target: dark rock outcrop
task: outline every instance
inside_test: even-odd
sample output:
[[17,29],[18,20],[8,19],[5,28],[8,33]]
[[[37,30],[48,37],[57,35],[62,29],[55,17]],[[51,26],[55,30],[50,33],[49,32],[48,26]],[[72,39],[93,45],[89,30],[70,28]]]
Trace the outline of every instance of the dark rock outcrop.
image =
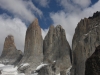
[[16,47],[14,41],[14,37],[12,35],[8,35],[5,39],[3,50],[0,58],[0,61],[5,64],[14,64],[14,65],[18,63],[21,59],[23,55],[21,51],[16,49]]
[[59,25],[55,27],[54,26],[50,26],[49,32],[47,34],[44,40],[43,45],[43,51],[44,57],[43,62],[46,63],[51,64],[55,62],[55,66],[54,66],[51,68],[55,70],[52,70],[56,72],[54,73],[57,74],[61,72],[61,74],[62,75],[67,73],[62,73],[62,72],[66,72],[66,71],[71,65],[71,54],[70,56],[71,52],[70,54],[71,50],[70,47],[66,39],[65,30],[60,26],[62,25]]
[[85,75],[100,75],[100,46],[98,46],[93,54],[86,60],[85,69]]
[[[85,69],[86,67],[87,62],[86,64],[87,59],[91,57],[92,55],[96,50],[96,49],[100,44],[100,12],[96,12],[93,16],[93,17],[82,19],[84,20],[81,20],[75,30],[75,33],[73,39],[72,45],[72,49],[73,53],[72,51],[73,59],[72,64],[73,66],[71,70],[71,75],[85,75],[85,71],[88,73]],[[100,65],[100,62],[95,62],[97,63],[99,63]],[[92,74],[95,75],[99,75],[97,74]],[[100,69],[100,68],[98,65],[99,69]],[[93,63],[94,63],[94,62],[90,62]],[[99,59],[100,61],[100,58]]]
[[41,69],[38,73],[38,75],[55,75],[52,71],[51,67],[50,66],[46,66],[42,68]]
[[[37,66],[41,64],[43,61],[43,41],[41,33],[41,29],[38,23],[38,19],[35,19],[30,25],[28,28],[26,32],[25,45],[24,51],[24,55],[20,63],[21,65],[21,63],[25,64],[23,63],[27,63],[31,66],[27,68],[25,72],[27,73],[25,74],[28,74],[32,71],[30,70],[35,70]],[[19,69],[20,71],[20,68]]]

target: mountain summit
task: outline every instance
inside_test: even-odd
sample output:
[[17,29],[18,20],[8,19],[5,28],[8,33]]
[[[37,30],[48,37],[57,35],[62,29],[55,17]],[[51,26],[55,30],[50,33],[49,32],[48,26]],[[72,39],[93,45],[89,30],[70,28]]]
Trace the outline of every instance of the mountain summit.
[[43,61],[43,41],[41,31],[41,29],[38,22],[38,19],[35,19],[29,26],[26,32],[25,45],[24,51],[24,55],[20,63],[21,65],[21,63],[25,64],[23,63],[27,63],[31,66],[27,68],[25,72],[29,74],[29,71],[34,70],[35,70],[37,66],[41,64]]
[[8,35],[5,39],[3,50],[1,55],[0,60],[3,62],[1,63],[8,64],[15,64],[19,62],[23,55],[21,51],[22,50],[17,50],[17,49],[14,42],[14,37],[12,35]]

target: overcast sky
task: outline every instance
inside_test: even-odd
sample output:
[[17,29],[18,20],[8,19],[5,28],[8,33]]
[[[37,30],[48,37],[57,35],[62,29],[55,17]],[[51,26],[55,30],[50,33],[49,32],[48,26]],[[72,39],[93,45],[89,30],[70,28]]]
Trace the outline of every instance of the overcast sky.
[[71,46],[72,39],[75,29],[77,25],[80,20],[86,17],[87,19],[90,16],[92,16],[94,12],[99,11],[100,11],[100,0],[0,0],[0,54],[3,49],[3,47],[4,41],[6,36],[7,38],[7,35],[11,34],[13,35],[15,39],[15,43],[18,50],[24,50],[24,46],[25,36],[26,30],[30,23],[36,18],[38,18],[39,22],[42,32],[42,34],[43,38],[44,38],[48,31],[50,25],[54,25],[54,26],[58,25],[62,25],[62,26],[66,31],[66,36],[69,43]]

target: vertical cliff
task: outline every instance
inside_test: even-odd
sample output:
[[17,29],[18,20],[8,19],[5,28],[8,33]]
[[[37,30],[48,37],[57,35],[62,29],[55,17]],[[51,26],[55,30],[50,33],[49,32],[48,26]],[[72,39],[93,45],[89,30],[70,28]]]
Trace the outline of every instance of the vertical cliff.
[[[65,30],[60,26],[62,25],[59,25],[55,27],[54,26],[50,26],[50,28],[45,38],[44,37],[43,48],[44,60],[43,58],[44,63],[52,64],[56,64],[52,66],[56,69],[54,70],[56,74],[60,73],[60,71],[62,75],[65,74],[66,74],[66,70],[67,69],[71,66],[71,54],[70,56],[71,52],[70,54],[71,50],[69,44],[66,38]],[[65,73],[63,73],[61,72],[65,72]]]
[[[93,60],[88,58],[93,57],[92,55],[94,55],[92,54],[96,55],[95,52],[97,48],[100,44],[100,12],[95,12],[97,13],[94,13],[93,17],[86,18],[80,21],[77,26],[75,30],[75,33],[73,39],[72,45],[73,57],[73,61],[72,66],[73,66],[71,71],[71,75],[88,75],[84,73],[86,72],[87,74],[89,71],[91,72],[93,71],[94,73],[94,70],[90,70],[86,69],[85,68],[90,66],[87,66],[87,61],[91,61]],[[97,74],[95,73],[91,75],[99,75],[98,71]],[[96,63],[97,65],[100,64],[100,62],[97,61]],[[90,62],[94,64],[96,62]],[[100,59],[99,57],[98,61]],[[100,66],[98,66],[99,67],[100,69]]]
[[43,61],[43,41],[41,33],[41,29],[38,22],[38,19],[35,19],[30,25],[27,30],[26,32],[25,45],[24,51],[24,55],[20,63],[21,65],[21,63],[25,64],[23,63],[27,63],[31,66],[27,68],[25,72],[29,74],[30,71],[31,73],[31,70],[35,70],[37,66],[41,64]]

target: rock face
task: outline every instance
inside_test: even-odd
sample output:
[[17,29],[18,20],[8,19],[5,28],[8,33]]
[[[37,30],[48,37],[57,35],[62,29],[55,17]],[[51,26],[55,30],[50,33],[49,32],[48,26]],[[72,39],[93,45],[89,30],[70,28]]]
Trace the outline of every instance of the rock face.
[[85,65],[86,65],[85,70],[85,75],[100,75],[100,46],[98,46],[95,51],[91,56],[91,57],[88,58]]
[[[95,60],[96,62],[96,63],[91,61],[93,60],[91,59],[88,60],[88,58],[92,57],[92,56],[95,52],[98,46],[100,46],[100,12],[96,12],[93,16],[94,17],[86,18],[84,19],[79,22],[77,27],[76,27],[74,36],[73,38],[72,47],[73,53],[72,51],[73,57],[72,65],[73,65],[71,72],[71,75],[88,75],[87,74],[89,70],[90,72],[92,71],[84,68],[89,67],[88,65],[87,67],[87,62],[90,61],[94,64],[94,66],[99,63],[100,65],[100,62]],[[94,70],[91,70],[95,73],[91,75],[99,75],[100,73],[99,74],[94,72]],[[97,67],[100,69],[100,66]],[[98,57],[97,55],[96,57]],[[100,58],[99,59],[100,61]],[[86,74],[85,73],[86,71]]]
[[51,66],[46,66],[42,68],[41,69],[38,73],[38,75],[55,75],[53,71],[52,70]]
[[23,56],[21,51],[16,49],[16,47],[14,41],[14,37],[12,35],[8,35],[5,39],[4,46],[0,59],[1,62],[2,60],[2,63],[7,64],[15,64],[19,62],[21,60],[22,56]]
[[35,19],[32,23],[32,25],[31,23],[26,32],[25,45],[24,51],[24,55],[20,63],[20,64],[23,63],[29,63],[30,65],[31,66],[27,69],[26,69],[25,73],[26,72],[28,75],[30,71],[31,73],[31,70],[35,70],[37,66],[41,64],[43,61],[43,41],[41,33],[41,29],[38,23],[38,19]]
[[[43,45],[43,51],[44,57],[43,62],[46,63],[51,64],[55,62],[55,66],[53,66],[54,68],[55,74],[57,74],[61,72],[61,75],[65,75],[66,69],[68,69],[71,65],[71,57],[70,53],[71,55],[71,50],[69,45],[66,39],[65,30],[60,26],[62,25],[59,25],[55,27],[54,26],[50,26],[49,32],[47,34],[44,40]],[[65,73],[62,73],[63,72]]]

